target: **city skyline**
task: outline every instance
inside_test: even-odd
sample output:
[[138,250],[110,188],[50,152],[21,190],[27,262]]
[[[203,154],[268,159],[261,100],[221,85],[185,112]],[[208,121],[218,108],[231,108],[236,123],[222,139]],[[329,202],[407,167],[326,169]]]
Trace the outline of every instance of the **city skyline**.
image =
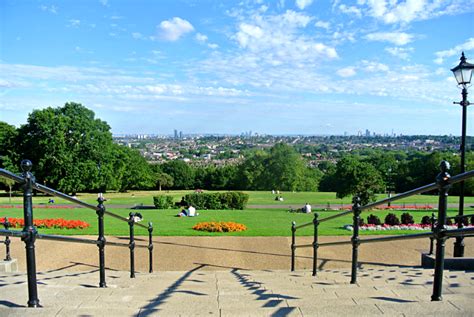
[[[17,1],[8,0],[0,2],[0,120],[16,126],[25,123],[29,112],[50,106],[59,107],[70,101],[81,103],[110,125],[113,134],[171,134],[176,130],[188,134],[240,134],[245,131],[273,135],[356,135],[367,130],[383,134],[426,135],[461,135],[461,106],[452,104],[462,98],[450,69],[459,63],[460,53],[464,51],[469,62],[474,63],[474,1],[447,0],[443,1],[409,0],[405,1],[365,0],[343,1],[335,0],[257,1],[226,2],[212,1],[88,0],[77,2],[42,0]],[[474,135],[473,109],[468,108],[467,135]]]

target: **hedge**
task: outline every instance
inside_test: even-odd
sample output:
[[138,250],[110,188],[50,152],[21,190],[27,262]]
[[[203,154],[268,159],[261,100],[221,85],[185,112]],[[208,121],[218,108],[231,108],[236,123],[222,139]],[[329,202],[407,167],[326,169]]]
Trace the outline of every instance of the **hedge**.
[[173,203],[173,199],[172,196],[160,195],[153,197],[155,207],[158,209],[168,209],[174,207]]
[[221,209],[244,209],[247,203],[249,198],[248,194],[240,192],[223,192],[221,193],[217,192],[215,193],[198,193],[188,194],[184,196],[184,200],[189,204],[193,206],[197,209],[205,210],[208,209],[216,210]]

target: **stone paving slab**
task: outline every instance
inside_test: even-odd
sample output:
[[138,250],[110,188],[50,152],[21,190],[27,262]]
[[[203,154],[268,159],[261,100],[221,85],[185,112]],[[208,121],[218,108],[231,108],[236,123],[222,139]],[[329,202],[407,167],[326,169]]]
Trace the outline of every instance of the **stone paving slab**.
[[[361,270],[362,277],[357,284],[348,284],[347,278],[341,283],[335,278],[337,270],[321,270],[316,278],[308,272],[227,270],[222,272],[206,271],[160,272],[152,274],[140,274],[134,279],[130,279],[127,272],[107,272],[108,288],[98,288],[95,284],[97,280],[97,272],[82,273],[78,275],[65,272],[53,272],[40,275],[38,288],[40,303],[46,307],[42,309],[24,309],[27,299],[26,274],[4,274],[0,275],[3,284],[0,288],[0,316],[24,316],[25,312],[38,316],[77,316],[82,315],[105,316],[194,316],[198,314],[208,316],[339,316],[402,315],[418,315],[474,316],[473,300],[474,288],[470,283],[471,272],[445,272],[449,282],[443,290],[443,302],[430,303],[432,288],[432,270],[401,268],[389,268]],[[404,274],[413,275],[400,279],[395,277]]]

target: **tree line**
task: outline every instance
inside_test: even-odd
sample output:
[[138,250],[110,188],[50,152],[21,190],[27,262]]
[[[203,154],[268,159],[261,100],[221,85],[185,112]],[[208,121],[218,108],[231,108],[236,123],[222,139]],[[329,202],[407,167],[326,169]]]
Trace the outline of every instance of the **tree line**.
[[[237,165],[195,167],[178,159],[161,164],[148,164],[137,150],[114,143],[109,124],[95,117],[93,112],[80,104],[71,102],[57,108],[50,107],[40,110],[35,110],[27,117],[27,123],[18,128],[0,121],[0,167],[19,173],[19,162],[26,157],[33,162],[37,181],[55,189],[72,194],[85,191],[93,192],[110,190],[125,191],[135,189],[182,189],[241,190],[322,191],[336,192],[339,198],[360,193],[364,203],[374,199],[374,194],[387,191],[402,192],[433,182],[441,160],[448,160],[452,165],[452,175],[459,172],[459,155],[451,152],[438,152],[428,153],[366,149],[355,152],[345,152],[337,162],[321,161],[317,167],[309,167],[305,159],[290,145],[279,143],[267,150],[246,151],[246,158]],[[467,171],[474,168],[474,152],[467,152]],[[467,195],[474,195],[474,182],[468,180],[465,191]],[[14,185],[3,179],[4,188]],[[450,191],[456,195],[457,186]]]

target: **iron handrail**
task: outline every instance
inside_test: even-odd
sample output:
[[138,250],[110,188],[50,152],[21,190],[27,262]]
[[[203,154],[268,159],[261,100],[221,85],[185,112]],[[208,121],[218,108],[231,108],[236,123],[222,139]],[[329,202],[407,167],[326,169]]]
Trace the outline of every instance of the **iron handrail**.
[[[36,182],[32,184],[33,188],[47,194],[61,198],[81,206],[87,208],[97,211],[99,210],[99,207],[85,202],[80,200],[76,198],[48,187],[44,185],[38,184]],[[0,175],[4,177],[8,178],[18,183],[24,182],[23,178],[15,174],[4,169],[0,169]],[[125,222],[128,222],[128,218],[121,216],[109,211],[105,210],[104,213],[110,216]],[[134,224],[146,229],[149,228],[148,227],[139,223]]]
[[465,215],[459,215],[447,217],[446,219],[459,219],[466,218],[474,216],[474,214],[469,214]]
[[[455,229],[451,229],[446,231],[445,235],[449,237],[465,236],[469,236],[474,235],[474,227],[466,227],[468,228]],[[467,233],[467,234],[464,233],[468,232]]]
[[[100,242],[96,241],[98,240],[82,238],[65,236],[46,234],[37,233],[35,238],[46,240],[51,240],[56,241],[77,243],[98,245]],[[10,230],[0,229],[0,236],[8,236],[21,238],[28,235],[22,231],[16,230]],[[130,244],[123,243],[119,242],[106,241],[105,244],[106,245],[124,247],[129,248]],[[148,246],[135,244],[135,248],[148,248]]]
[[[374,208],[381,205],[398,200],[433,190],[438,188],[438,186],[435,182],[427,185],[419,187],[415,189],[387,198],[360,207],[362,211]],[[449,184],[453,184],[457,183],[474,176],[474,170],[469,171],[452,177],[448,180]],[[319,222],[323,222],[350,214],[353,211],[349,210],[343,212],[320,219],[319,218]],[[295,229],[299,229],[313,224],[313,222],[309,222],[295,227]]]
[[26,235],[25,232],[21,231],[14,230],[0,229],[0,236],[15,237],[23,238]]

